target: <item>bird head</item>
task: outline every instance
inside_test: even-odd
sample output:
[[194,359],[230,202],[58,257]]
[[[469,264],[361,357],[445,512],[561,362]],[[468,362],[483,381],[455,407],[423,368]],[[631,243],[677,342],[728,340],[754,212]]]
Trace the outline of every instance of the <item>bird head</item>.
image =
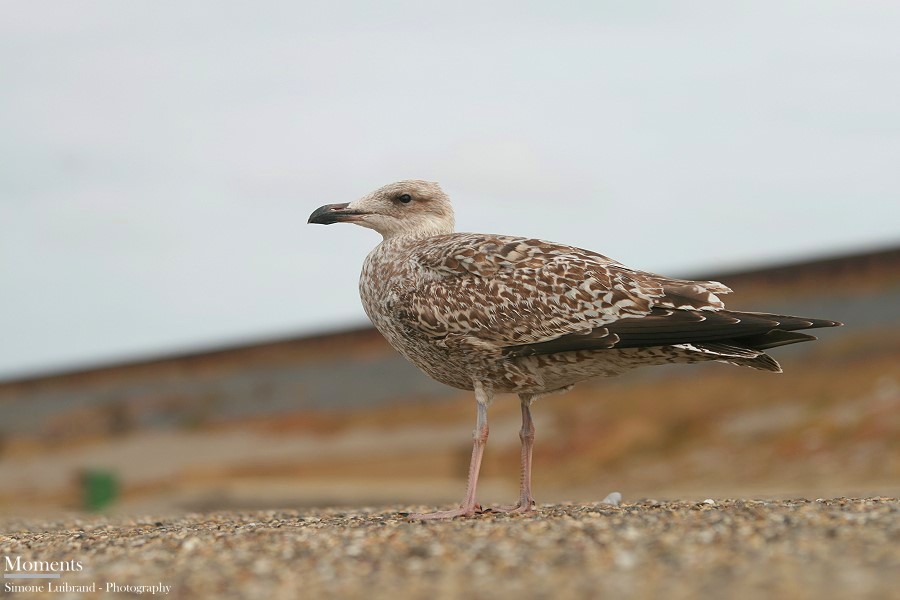
[[407,180],[386,185],[351,203],[325,205],[315,210],[309,218],[308,223],[327,224],[349,222],[375,230],[386,239],[399,236],[427,236],[452,233],[455,227],[453,211],[448,197],[441,189],[437,183],[418,180]]

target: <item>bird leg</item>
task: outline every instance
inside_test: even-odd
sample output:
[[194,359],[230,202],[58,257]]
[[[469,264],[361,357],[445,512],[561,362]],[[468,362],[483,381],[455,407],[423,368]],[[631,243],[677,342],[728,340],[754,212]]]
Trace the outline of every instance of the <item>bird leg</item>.
[[520,394],[522,417],[522,427],[519,435],[521,442],[521,460],[520,495],[517,504],[493,509],[492,512],[513,513],[524,513],[532,511],[535,503],[531,489],[531,473],[533,446],[535,437],[535,429],[531,415],[530,407],[534,399],[532,394]]
[[476,502],[476,489],[483,455],[489,432],[487,417],[487,410],[493,398],[492,391],[487,390],[480,382],[475,382],[475,389],[477,412],[476,428],[473,433],[474,441],[467,482],[466,494],[461,506],[453,510],[428,513],[417,513],[408,515],[408,518],[418,520],[429,520],[453,518],[463,516],[472,516],[477,512],[481,512],[481,508]]

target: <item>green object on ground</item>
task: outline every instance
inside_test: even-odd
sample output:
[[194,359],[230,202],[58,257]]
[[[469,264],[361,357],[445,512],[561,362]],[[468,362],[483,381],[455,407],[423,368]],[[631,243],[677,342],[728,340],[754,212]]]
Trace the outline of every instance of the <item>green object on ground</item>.
[[83,506],[88,511],[99,511],[109,506],[117,499],[119,488],[118,478],[114,472],[102,470],[88,470],[83,472],[81,479]]

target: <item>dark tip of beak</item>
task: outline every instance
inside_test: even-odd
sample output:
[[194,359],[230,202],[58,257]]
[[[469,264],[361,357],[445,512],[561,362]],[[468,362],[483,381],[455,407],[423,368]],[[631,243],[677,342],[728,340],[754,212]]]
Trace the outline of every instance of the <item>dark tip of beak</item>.
[[339,204],[331,204],[322,206],[315,210],[310,216],[308,220],[308,224],[322,224],[326,225],[336,223],[345,220],[354,213],[345,211],[350,203],[343,203]]

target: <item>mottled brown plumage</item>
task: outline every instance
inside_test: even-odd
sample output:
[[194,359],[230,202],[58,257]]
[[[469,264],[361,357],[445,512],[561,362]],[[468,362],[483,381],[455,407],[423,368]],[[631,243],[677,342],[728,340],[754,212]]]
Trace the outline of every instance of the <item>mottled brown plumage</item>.
[[495,393],[518,393],[523,403],[523,485],[516,511],[531,510],[530,460],[533,435],[529,406],[536,396],[566,389],[587,378],[616,375],[638,366],[706,361],[718,361],[770,371],[782,370],[764,349],[816,338],[794,330],[839,325],[832,321],[726,310],[719,296],[732,291],[719,282],[674,279],[632,269],[595,252],[541,240],[499,235],[454,233],[453,211],[448,198],[434,182],[406,181],[388,185],[351,204],[321,206],[310,218],[311,223],[353,222],[380,232],[385,239],[365,259],[360,280],[360,295],[367,315],[392,346],[432,378],[451,386],[475,391],[480,413],[466,499],[460,509],[416,517],[441,517],[465,515],[475,511],[475,484],[487,432],[486,409]]

